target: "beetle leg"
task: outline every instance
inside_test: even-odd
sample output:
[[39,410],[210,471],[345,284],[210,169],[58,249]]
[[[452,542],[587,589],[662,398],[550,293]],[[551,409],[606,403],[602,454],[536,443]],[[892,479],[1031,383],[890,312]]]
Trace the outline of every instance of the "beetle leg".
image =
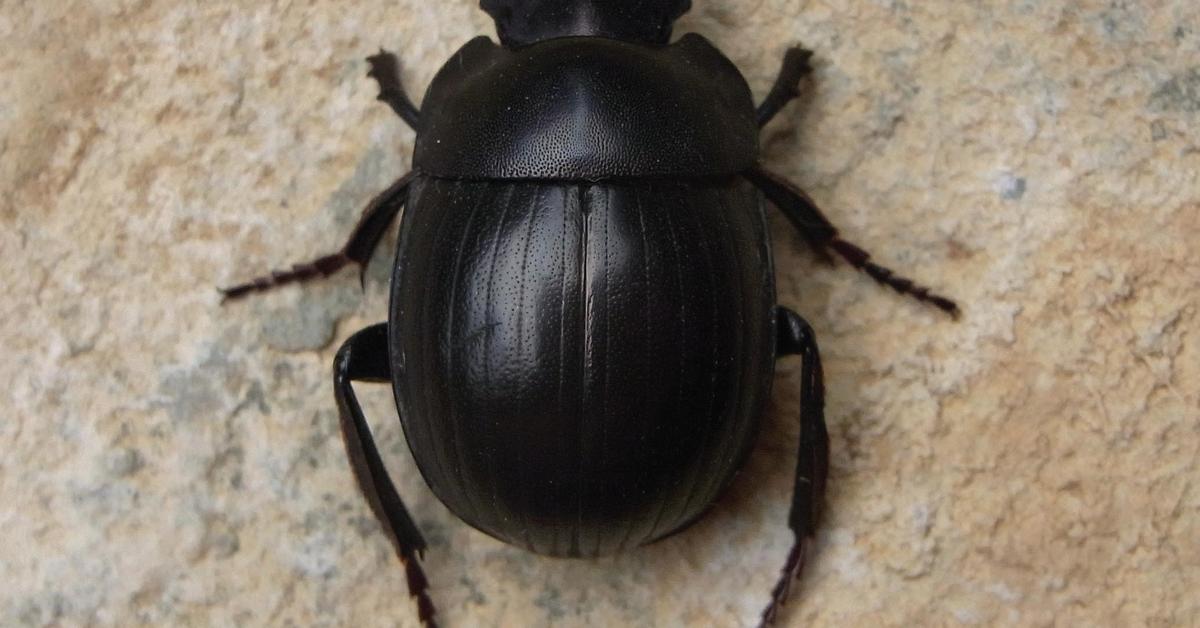
[[809,50],[799,47],[790,47],[785,54],[781,69],[769,93],[757,109],[756,116],[759,129],[764,126],[788,103],[799,95],[798,85],[800,81],[812,71],[809,61],[813,53]]
[[338,252],[320,257],[313,261],[293,265],[291,269],[284,271],[276,271],[232,287],[220,289],[224,299],[236,299],[251,293],[264,291],[289,283],[306,281],[320,277],[327,277],[350,264],[357,264],[360,268],[360,282],[364,281],[366,268],[372,253],[381,240],[388,227],[403,205],[407,197],[407,190],[416,173],[410,172],[374,198],[366,206],[358,223],[344,247]]
[[418,562],[426,548],[426,543],[404,505],[388,475],[351,385],[355,381],[391,383],[391,372],[388,351],[387,324],[381,323],[360,331],[345,342],[339,350],[334,361],[334,385],[344,443],[358,485],[405,567],[409,593],[417,601],[419,618],[423,626],[434,628],[435,610],[427,591],[428,582]]
[[400,75],[398,59],[395,54],[382,49],[378,53],[367,58],[370,68],[368,76],[375,79],[379,84],[380,92],[377,99],[389,105],[409,126],[415,130],[421,113],[408,96],[403,86]]
[[953,300],[933,292],[928,288],[871,261],[869,253],[856,245],[840,238],[837,230],[822,213],[810,197],[788,180],[757,165],[744,174],[784,215],[823,259],[829,260],[829,251],[834,252],[855,268],[865,273],[877,282],[898,292],[934,306],[957,318],[960,313],[959,307]]
[[822,509],[828,470],[829,444],[824,415],[824,393],[823,374],[819,352],[814,333],[808,323],[796,313],[779,305],[777,309],[777,357],[799,355],[802,361],[801,384],[801,429],[791,508],[789,514],[788,524],[794,535],[794,541],[778,580],[772,591],[771,601],[762,614],[760,627],[770,626],[774,621],[781,607],[786,601],[792,582],[798,579],[804,567],[807,556],[812,546]]

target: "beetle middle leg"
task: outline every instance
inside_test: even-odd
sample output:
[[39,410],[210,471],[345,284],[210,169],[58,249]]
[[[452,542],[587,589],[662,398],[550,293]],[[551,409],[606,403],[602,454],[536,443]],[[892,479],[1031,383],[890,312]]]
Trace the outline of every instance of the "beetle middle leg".
[[380,92],[377,99],[389,105],[409,126],[415,130],[421,113],[408,96],[404,88],[400,77],[399,62],[395,54],[381,49],[378,53],[367,58],[370,69],[367,76],[375,79],[379,84]]
[[405,568],[409,594],[417,600],[420,622],[430,628],[437,626],[434,620],[435,610],[427,591],[428,583],[419,562],[427,545],[403,503],[388,475],[351,385],[353,381],[390,383],[392,379],[388,351],[387,325],[381,323],[360,331],[345,342],[339,350],[334,361],[334,385],[343,439],[355,478],[372,511],[385,530]]
[[828,471],[829,443],[824,414],[824,393],[823,374],[818,347],[813,330],[806,321],[793,311],[781,306],[777,310],[777,325],[776,354],[779,358],[792,355],[799,355],[802,361],[801,384],[801,428],[792,499],[788,522],[794,536],[794,542],[772,592],[770,603],[762,613],[760,627],[772,625],[788,595],[793,581],[799,578],[812,545],[822,510]]
[[756,115],[757,123],[760,128],[767,124],[784,106],[799,95],[798,85],[800,81],[812,71],[809,61],[813,53],[809,50],[799,47],[791,47],[786,51],[780,72],[767,96],[757,109]]
[[810,197],[788,180],[759,166],[757,166],[744,174],[784,215],[807,241],[816,253],[825,259],[829,259],[829,251],[835,253],[855,268],[865,273],[877,282],[898,292],[934,306],[957,318],[960,313],[959,307],[953,300],[933,292],[928,288],[871,261],[869,253],[858,246],[841,238],[837,230],[823,214]]
[[360,282],[364,280],[366,265],[390,224],[406,201],[408,188],[416,173],[409,173],[394,183],[383,192],[370,201],[350,237],[340,251],[320,257],[312,261],[293,265],[291,269],[284,271],[276,271],[228,288],[220,289],[225,300],[236,299],[251,293],[266,291],[285,284],[310,280],[329,276],[350,264],[357,264],[360,269]]

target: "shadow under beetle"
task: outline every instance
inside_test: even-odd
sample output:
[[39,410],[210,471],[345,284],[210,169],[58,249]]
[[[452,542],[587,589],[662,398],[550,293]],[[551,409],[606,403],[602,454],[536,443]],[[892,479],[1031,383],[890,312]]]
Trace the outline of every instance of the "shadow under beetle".
[[576,557],[598,556],[664,538],[695,522],[727,487],[751,451],[779,356],[801,356],[801,432],[789,524],[796,538],[761,620],[770,625],[803,566],[820,517],[828,464],[821,364],[813,331],[798,314],[775,304],[774,278],[762,196],[777,206],[822,259],[834,253],[883,284],[956,315],[956,304],[870,261],[867,252],[844,240],[803,191],[759,165],[757,131],[797,95],[811,52],[792,47],[772,90],[756,109],[745,79],[728,59],[702,36],[690,33],[668,44],[673,21],[690,8],[690,0],[483,0],[481,7],[495,19],[501,45],[481,36],[465,44],[436,75],[419,110],[404,93],[395,56],[382,52],[368,60],[384,101],[417,132],[412,171],[371,201],[342,251],[223,291],[230,298],[331,274],[352,263],[362,267],[404,205],[387,322],[359,331],[340,348],[334,363],[335,391],[347,452],[358,483],[399,554],[423,625],[435,625],[435,612],[419,561],[426,544],[387,474],[351,386],[352,381],[391,383],[404,432],[423,480],[452,512],[482,532],[537,553]]

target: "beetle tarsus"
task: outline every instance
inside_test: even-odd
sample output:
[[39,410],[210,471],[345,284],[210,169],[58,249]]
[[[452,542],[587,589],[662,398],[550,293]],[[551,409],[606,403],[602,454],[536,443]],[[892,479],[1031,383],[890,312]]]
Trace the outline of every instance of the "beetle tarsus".
[[928,303],[942,310],[957,320],[961,314],[961,310],[953,300],[935,293],[928,288],[897,274],[892,270],[870,261],[870,254],[854,244],[836,237],[827,245],[851,265],[865,273],[877,282],[892,289],[901,295],[908,295],[920,301]]
[[416,129],[420,115],[420,111],[408,96],[403,86],[400,75],[398,59],[396,55],[381,48],[378,53],[367,58],[370,68],[367,75],[378,82],[380,90],[377,99],[389,105],[411,128]]
[[823,214],[812,199],[795,185],[783,177],[758,166],[744,174],[784,215],[819,256],[828,257],[828,251],[834,252],[855,268],[863,272],[879,283],[896,291],[938,308],[956,319],[960,317],[960,309],[952,299],[933,292],[928,288],[889,269],[870,261],[871,255],[860,247],[840,238],[838,231]]
[[313,261],[294,265],[290,270],[273,272],[232,287],[220,289],[223,295],[223,302],[240,298],[253,293],[262,292],[291,283],[302,282],[330,276],[350,264],[357,264],[360,268],[360,282],[365,290],[365,273],[371,256],[392,221],[400,210],[406,200],[408,187],[414,175],[410,173],[402,177],[373,199],[366,207],[358,223],[344,247],[338,252],[323,256]]
[[278,270],[232,287],[220,289],[224,301],[234,300],[258,292],[263,292],[290,283],[303,282],[317,278],[327,277],[335,273],[348,264],[353,262],[344,253],[340,252],[335,254],[324,256],[311,262],[293,265],[290,270]]
[[812,541],[811,536],[803,539],[796,539],[793,544],[775,585],[772,590],[770,602],[761,615],[759,628],[767,628],[773,625],[780,611],[787,601],[793,585],[799,578],[805,566],[807,557]]
[[428,593],[428,580],[419,564],[419,560],[423,559],[423,548],[400,558],[404,566],[409,595],[415,600],[418,608],[418,618],[421,625],[425,628],[437,628],[437,623],[435,619],[436,610]]
[[427,628],[435,628],[435,608],[428,594],[428,580],[420,566],[420,561],[427,544],[398,494],[388,474],[351,385],[353,381],[391,383],[391,368],[388,355],[387,324],[377,324],[358,332],[341,346],[334,361],[334,385],[343,439],[356,481],[373,513],[384,529],[405,569],[408,591],[417,603],[420,623]]
[[757,123],[760,128],[766,125],[785,106],[792,100],[799,96],[799,82],[813,71],[810,62],[813,52],[801,47],[796,46],[788,49],[785,55],[780,72],[767,96],[757,109],[756,114]]

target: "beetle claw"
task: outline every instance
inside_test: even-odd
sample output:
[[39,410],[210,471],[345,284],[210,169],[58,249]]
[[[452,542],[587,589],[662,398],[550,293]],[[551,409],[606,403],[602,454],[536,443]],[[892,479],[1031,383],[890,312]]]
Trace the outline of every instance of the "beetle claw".
[[772,591],[772,599],[761,615],[759,628],[765,628],[774,624],[780,610],[786,603],[794,582],[798,580],[805,565],[809,547],[812,540],[812,536],[807,536],[802,539],[797,539],[792,546],[775,586]]

